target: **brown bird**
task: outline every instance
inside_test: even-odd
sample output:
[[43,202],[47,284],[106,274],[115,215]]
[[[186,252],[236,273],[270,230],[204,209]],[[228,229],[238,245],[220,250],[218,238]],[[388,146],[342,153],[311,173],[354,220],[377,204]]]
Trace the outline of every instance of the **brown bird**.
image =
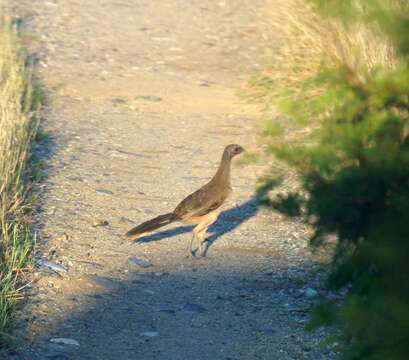
[[221,211],[222,206],[232,191],[230,178],[231,161],[233,157],[245,151],[240,145],[232,144],[225,147],[219,167],[213,178],[205,185],[187,197],[177,205],[174,211],[166,214],[160,215],[137,226],[128,231],[124,236],[138,238],[143,236],[159,228],[174,222],[181,222],[187,224],[194,224],[198,225],[193,229],[193,236],[189,244],[188,251],[190,256],[196,256],[192,249],[195,239],[200,240],[199,251],[200,256],[206,256],[206,233],[209,226],[216,221]]

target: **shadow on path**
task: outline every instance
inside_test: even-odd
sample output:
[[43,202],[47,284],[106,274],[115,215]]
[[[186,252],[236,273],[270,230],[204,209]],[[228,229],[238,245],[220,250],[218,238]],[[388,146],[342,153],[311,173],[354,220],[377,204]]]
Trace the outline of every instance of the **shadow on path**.
[[[141,270],[129,273],[129,278],[119,279],[94,275],[94,280],[104,288],[98,291],[89,287],[88,301],[76,304],[75,295],[71,301],[74,306],[64,319],[55,320],[53,326],[44,328],[33,343],[19,351],[18,360],[41,360],[48,359],[71,360],[131,360],[135,359],[152,360],[238,360],[257,359],[261,360],[278,359],[322,360],[330,358],[321,347],[316,346],[316,338],[303,330],[308,314],[303,310],[310,305],[309,299],[293,295],[299,293],[298,285],[284,276],[289,269],[284,266],[277,266],[274,259],[264,255],[256,255],[235,260],[220,254],[203,263],[186,260],[183,269],[163,272],[158,269]],[[51,338],[69,338],[78,342],[78,346],[53,344]],[[261,272],[253,269],[259,269],[262,263],[265,270]],[[298,269],[303,272],[303,263]],[[8,359],[15,360],[15,356]]]
[[[207,244],[206,253],[212,244],[222,236],[238,227],[238,226],[257,214],[258,208],[257,199],[253,197],[240,205],[222,212],[215,224],[212,225],[209,229],[209,235],[207,239]],[[142,237],[134,241],[136,243],[145,243],[162,240],[193,231],[194,226],[180,226],[173,229],[161,231],[154,234]]]

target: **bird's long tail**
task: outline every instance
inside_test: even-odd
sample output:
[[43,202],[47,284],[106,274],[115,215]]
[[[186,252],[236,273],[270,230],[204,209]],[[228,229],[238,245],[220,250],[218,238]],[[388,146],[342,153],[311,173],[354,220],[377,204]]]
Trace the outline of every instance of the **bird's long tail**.
[[125,235],[125,236],[130,237],[139,237],[143,235],[144,234],[149,233],[159,228],[169,224],[177,220],[173,213],[168,213],[166,214],[160,215],[137,226],[128,231]]

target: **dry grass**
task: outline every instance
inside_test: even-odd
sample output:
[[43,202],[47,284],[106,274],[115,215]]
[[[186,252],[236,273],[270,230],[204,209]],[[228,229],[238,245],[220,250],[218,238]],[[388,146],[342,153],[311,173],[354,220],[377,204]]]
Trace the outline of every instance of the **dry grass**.
[[325,68],[341,64],[352,69],[371,69],[379,65],[385,67],[393,67],[395,63],[393,48],[383,36],[360,24],[352,25],[348,28],[333,20],[327,20],[316,14],[306,0],[287,0],[283,1],[271,1],[271,12],[266,14],[275,35],[282,40],[278,50],[267,61],[268,65],[254,75],[250,83],[250,87],[246,95],[255,100],[260,101],[266,104],[267,111],[271,111],[273,107],[287,96],[294,96],[294,93],[303,93],[303,98],[307,99],[314,96],[321,89],[305,88],[305,82]]
[[[396,63],[393,47],[383,35],[359,23],[347,27],[334,20],[326,19],[314,12],[308,0],[270,0],[270,11],[265,14],[265,24],[273,30],[275,41],[279,40],[279,44],[271,55],[267,55],[266,66],[254,74],[244,95],[249,99],[265,104],[265,111],[261,124],[264,140],[269,141],[269,135],[283,134],[283,141],[297,141],[304,138],[315,126],[319,126],[319,122],[314,122],[314,114],[306,114],[307,109],[302,109],[304,118],[310,117],[309,123],[302,126],[285,116],[285,109],[288,103],[294,104],[294,99],[305,105],[326,89],[307,83],[323,70],[340,65],[353,70],[354,73],[359,74],[379,66],[386,68],[393,68]],[[404,0],[390,0],[398,6],[406,6]],[[364,11],[357,7],[357,11]]]
[[36,114],[38,106],[33,93],[31,68],[26,65],[26,58],[20,44],[20,40],[16,29],[4,15],[0,13],[0,346],[8,339],[7,330],[10,324],[11,311],[21,296],[20,292],[23,282],[23,276],[30,262],[30,255],[33,245],[33,239],[30,235],[28,227],[27,182],[29,178],[28,162],[30,158],[30,151],[37,128],[38,121]]
[[[299,123],[286,115],[286,107],[297,102],[302,106],[309,103],[326,89],[308,82],[323,70],[340,65],[352,69],[358,74],[379,66],[390,68],[396,64],[393,48],[384,36],[359,23],[346,27],[341,23],[330,19],[326,19],[314,12],[308,0],[270,0],[269,10],[264,17],[265,26],[268,26],[274,35],[274,41],[279,43],[272,48],[271,54],[267,54],[266,65],[254,74],[244,95],[249,99],[263,104],[265,109],[260,125],[261,134],[260,141],[265,145],[281,142],[294,144],[308,141],[308,137],[320,124],[320,120],[305,107],[300,109],[303,119],[309,119],[307,123]],[[271,158],[268,150],[265,155],[272,167],[271,174],[282,175],[283,184],[275,189],[277,193],[291,191],[299,187],[298,176],[288,165]],[[402,6],[402,0],[391,0]]]

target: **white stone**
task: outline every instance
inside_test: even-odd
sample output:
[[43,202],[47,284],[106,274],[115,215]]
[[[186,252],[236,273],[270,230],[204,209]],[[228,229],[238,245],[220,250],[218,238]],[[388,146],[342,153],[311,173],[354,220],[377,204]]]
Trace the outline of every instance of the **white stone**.
[[306,288],[304,291],[305,296],[308,298],[313,298],[317,296],[318,294],[318,293],[315,289],[311,288]]
[[80,346],[79,342],[73,339],[69,338],[54,338],[50,340],[50,342],[58,344],[69,345],[77,346],[78,347]]

